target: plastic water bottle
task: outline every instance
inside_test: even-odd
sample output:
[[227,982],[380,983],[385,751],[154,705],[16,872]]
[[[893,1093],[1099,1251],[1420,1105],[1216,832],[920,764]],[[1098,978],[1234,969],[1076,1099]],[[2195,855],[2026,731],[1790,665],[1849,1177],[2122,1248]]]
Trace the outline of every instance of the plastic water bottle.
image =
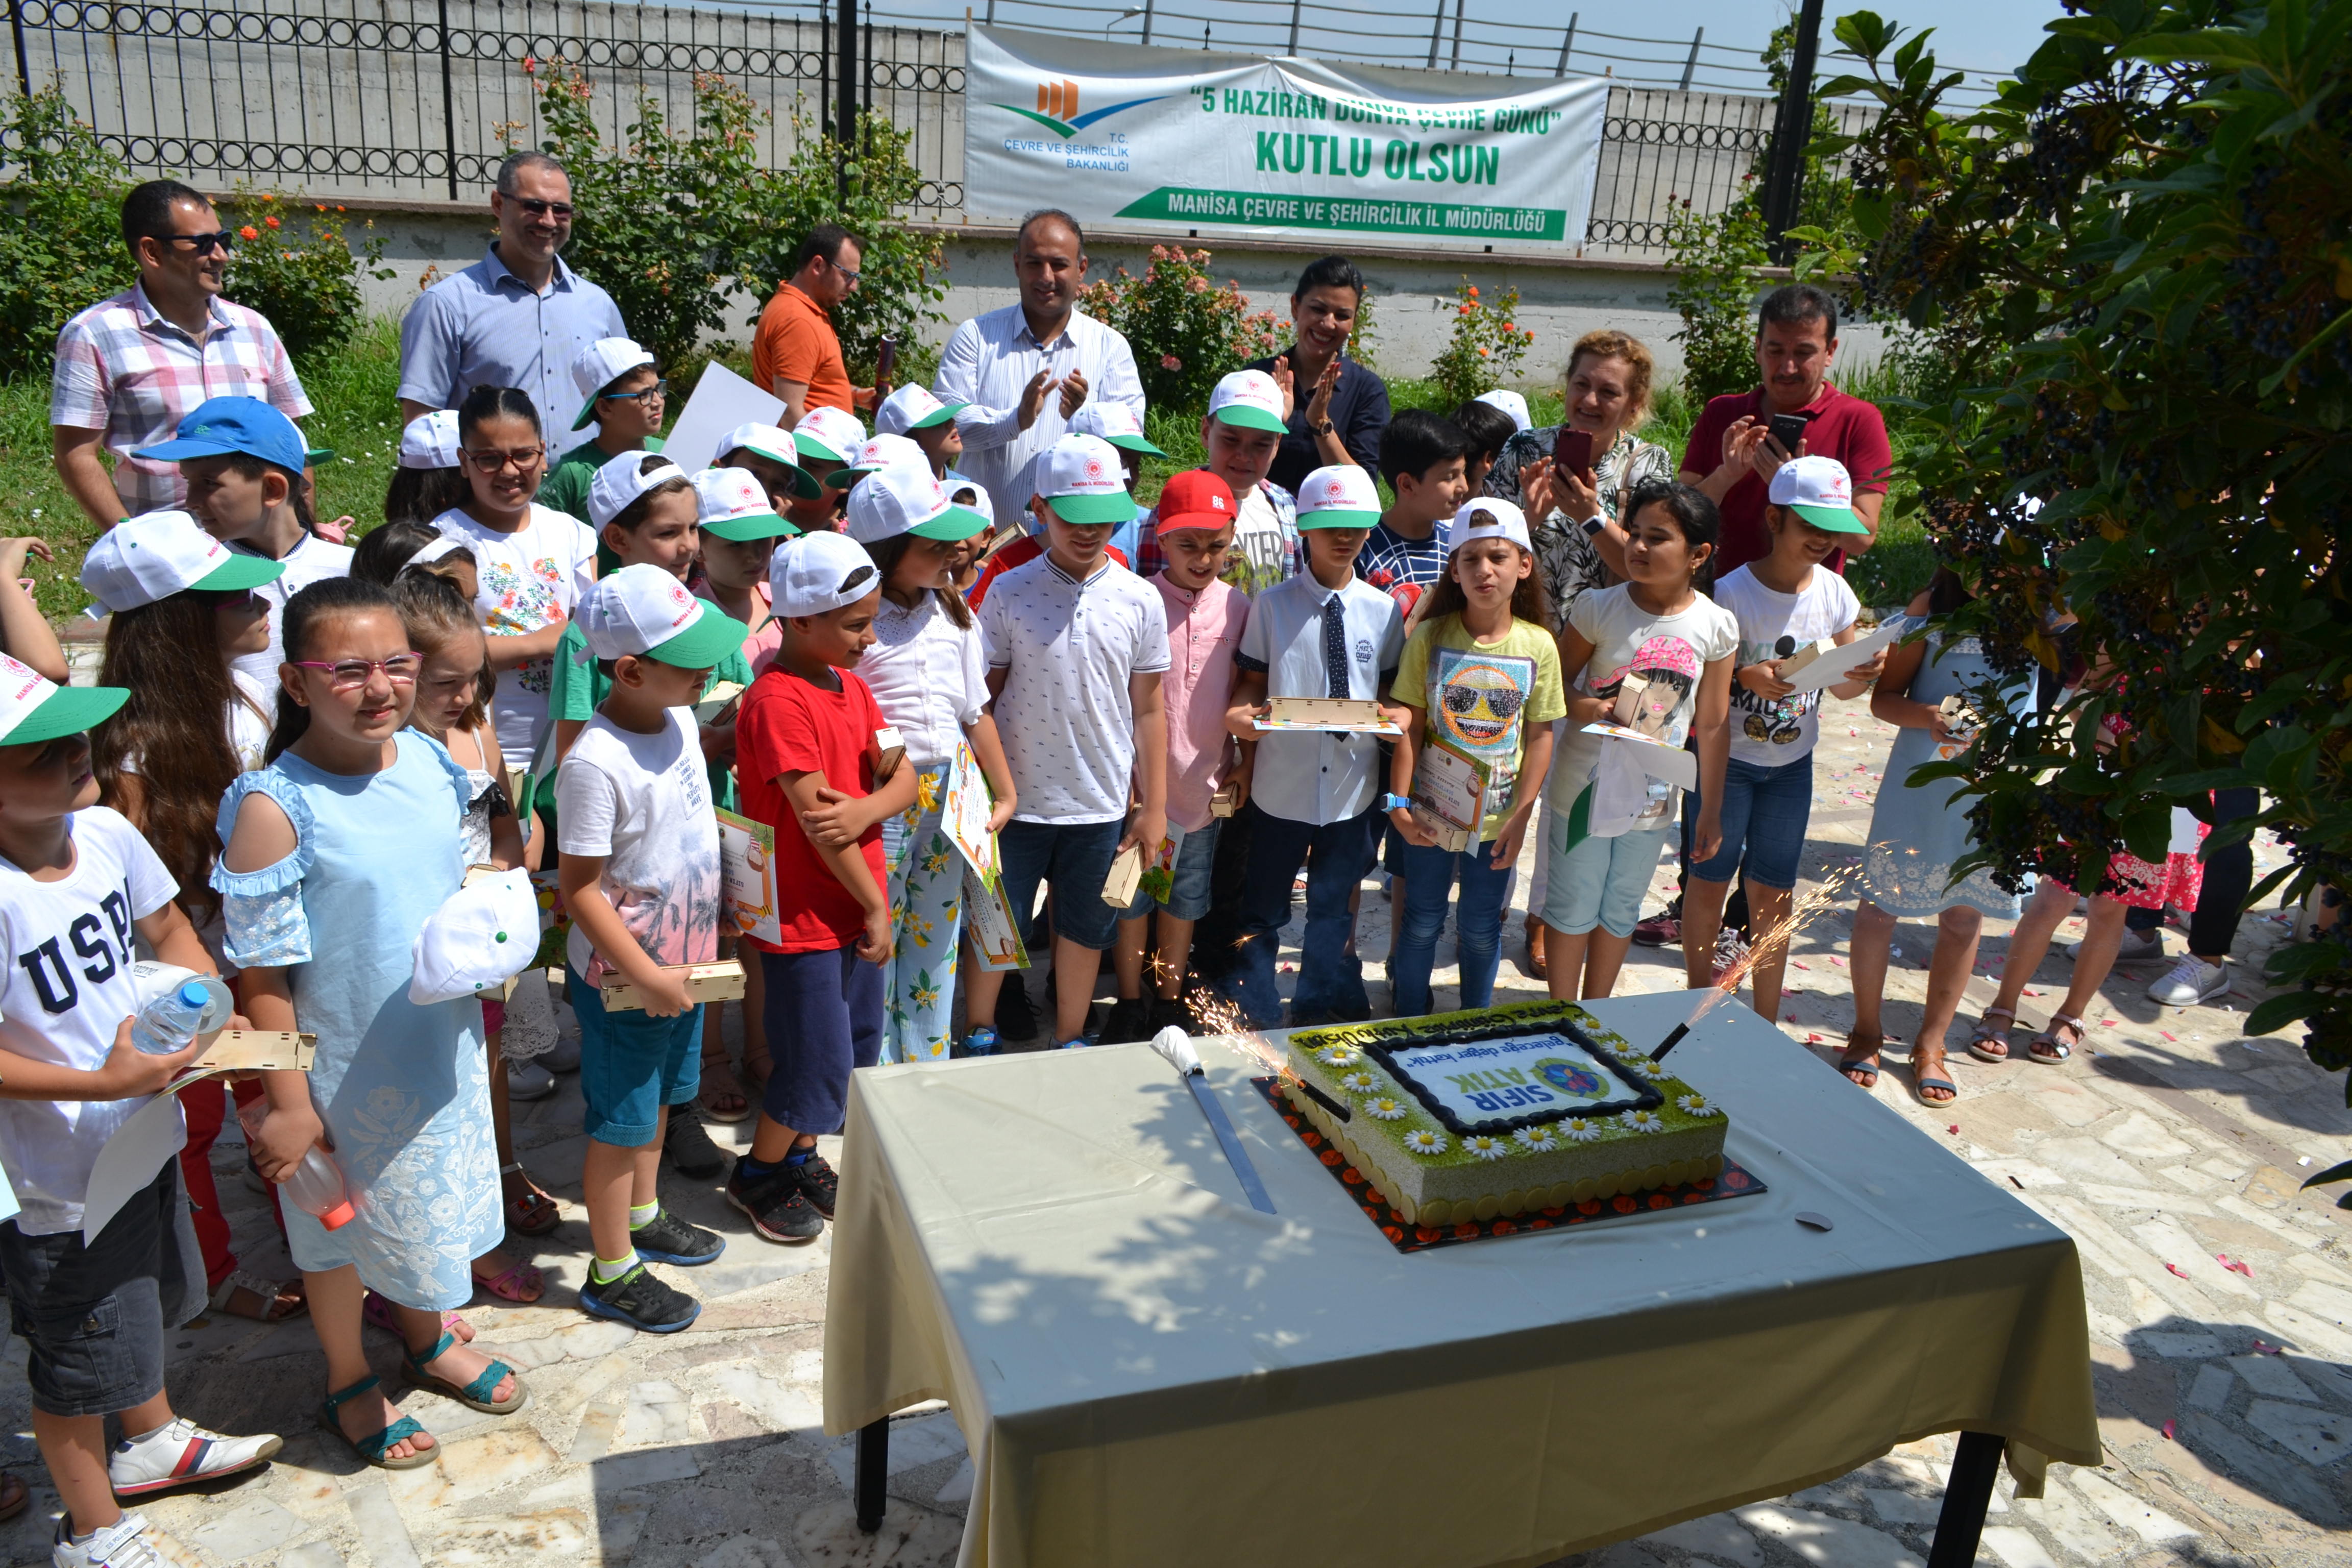
[[225,982],[176,966],[150,962],[134,965],[133,975],[142,999],[131,1033],[133,1046],[145,1054],[164,1055],[183,1050],[198,1035],[224,1025],[234,1007],[233,998]]
[[[328,1153],[314,1143],[280,1187],[283,1198],[319,1220],[325,1230],[337,1230],[356,1217],[341,1171]],[[269,1107],[264,1099],[237,1106],[237,1114],[250,1146],[257,1138]]]

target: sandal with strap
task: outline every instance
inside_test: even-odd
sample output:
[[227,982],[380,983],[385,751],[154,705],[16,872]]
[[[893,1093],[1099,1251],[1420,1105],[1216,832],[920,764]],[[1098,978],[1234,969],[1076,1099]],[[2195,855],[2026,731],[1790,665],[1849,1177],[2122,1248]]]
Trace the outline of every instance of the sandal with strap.
[[[506,1200],[507,1227],[515,1234],[526,1237],[536,1237],[547,1234],[562,1223],[562,1213],[552,1199],[534,1187],[523,1194]],[[518,1161],[501,1166],[499,1171],[502,1178],[509,1174],[522,1176],[527,1184],[530,1179]]]
[[[208,1297],[208,1310],[267,1323],[284,1321],[305,1313],[309,1308],[302,1279],[283,1282],[267,1280],[242,1269],[234,1269]],[[240,1289],[251,1294],[263,1304],[260,1311],[254,1313],[240,1312],[230,1303]]]
[[475,1285],[503,1300],[525,1305],[537,1303],[544,1295],[544,1278],[542,1270],[533,1264],[518,1260],[495,1278],[487,1279],[477,1273],[472,1276]]
[[[1913,1088],[1916,1100],[1932,1109],[1943,1109],[1954,1103],[1958,1097],[1958,1085],[1946,1076],[1928,1076],[1921,1061],[1921,1051],[1926,1047],[1916,1047],[1912,1058]],[[1943,1089],[1950,1098],[1940,1100],[1927,1098],[1928,1089]]]
[[482,1373],[463,1387],[425,1371],[426,1365],[447,1352],[457,1342],[453,1335],[445,1331],[433,1350],[422,1357],[411,1352],[404,1356],[411,1384],[448,1396],[478,1412],[501,1415],[521,1408],[529,1401],[529,1391],[519,1376],[515,1376],[515,1391],[504,1403],[489,1397],[499,1384],[516,1371],[506,1363],[492,1358]]
[[[2074,1047],[2084,1041],[2085,1031],[2080,1017],[2054,1013],[2048,1026],[2032,1037],[2028,1043],[2028,1054],[2032,1060],[2043,1065],[2059,1066],[2070,1058]],[[2063,1028],[2072,1032],[2072,1041],[2058,1038],[2058,1031]]]
[[723,1052],[715,1058],[706,1057],[698,1098],[703,1119],[719,1123],[736,1123],[749,1119],[754,1113],[752,1108]]
[[[1985,1008],[1967,1044],[1969,1054],[1977,1059],[1997,1065],[2011,1059],[2008,1037],[2017,1026],[2016,1015],[2011,1009],[1995,1006]],[[1991,1021],[1997,1016],[2008,1021],[2002,1027],[1995,1028]]]
[[1836,1065],[1839,1072],[1850,1076],[1857,1072],[1867,1075],[1869,1082],[1857,1082],[1857,1087],[1873,1092],[1882,1069],[1877,1059],[1884,1046],[1883,1040],[1865,1050],[1858,1049],[1853,1037],[1849,1035],[1846,1051],[1842,1053]]
[[[362,1322],[400,1337],[404,1334],[394,1303],[370,1289],[363,1296]],[[458,1313],[453,1310],[441,1314],[444,1330],[455,1334],[460,1343],[471,1343],[477,1331]]]
[[386,1450],[402,1441],[418,1436],[430,1436],[415,1418],[404,1415],[378,1432],[356,1438],[348,1436],[341,1428],[336,1414],[342,1405],[380,1385],[380,1378],[372,1374],[342,1390],[329,1393],[318,1412],[319,1425],[346,1444],[367,1465],[390,1470],[414,1469],[433,1464],[438,1458],[437,1447],[419,1449],[404,1458],[387,1458]]

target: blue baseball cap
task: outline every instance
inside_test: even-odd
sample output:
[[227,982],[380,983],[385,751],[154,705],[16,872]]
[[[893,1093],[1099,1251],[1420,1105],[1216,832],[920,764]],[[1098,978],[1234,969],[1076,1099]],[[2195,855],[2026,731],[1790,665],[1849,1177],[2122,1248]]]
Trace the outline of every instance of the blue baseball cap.
[[263,400],[248,396],[222,396],[207,400],[182,419],[173,440],[133,452],[139,458],[173,462],[237,454],[249,455],[299,477],[306,466],[307,445],[296,426],[286,416]]

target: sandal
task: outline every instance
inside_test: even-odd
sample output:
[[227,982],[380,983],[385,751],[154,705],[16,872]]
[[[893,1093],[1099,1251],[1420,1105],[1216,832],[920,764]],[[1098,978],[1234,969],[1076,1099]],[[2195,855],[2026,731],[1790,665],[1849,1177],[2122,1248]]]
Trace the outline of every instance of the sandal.
[[386,1427],[375,1433],[356,1439],[344,1433],[336,1415],[341,1405],[380,1385],[380,1379],[373,1374],[341,1390],[329,1393],[319,1410],[319,1425],[346,1444],[366,1465],[395,1471],[415,1468],[433,1464],[438,1458],[437,1443],[434,1447],[419,1449],[404,1458],[386,1458],[386,1450],[403,1440],[418,1436],[430,1436],[419,1421],[404,1415]]
[[1548,978],[1545,924],[1539,917],[1531,916],[1527,920],[1525,927],[1528,948],[1528,971],[1530,976],[1539,980]]
[[[445,1331],[431,1352],[422,1357],[411,1352],[404,1356],[411,1384],[448,1396],[478,1412],[500,1415],[519,1409],[528,1403],[529,1390],[509,1364],[492,1358],[482,1373],[463,1387],[425,1371],[427,1364],[446,1353],[457,1343],[454,1335]],[[515,1376],[515,1392],[503,1403],[489,1397],[499,1383],[509,1376]]]
[[[2032,1037],[2027,1045],[2030,1058],[2038,1063],[2053,1066],[2063,1065],[2071,1056],[2074,1047],[2084,1042],[2085,1032],[2081,1018],[2062,1014],[2053,1014],[2048,1026]],[[2060,1029],[2072,1031],[2072,1041],[2058,1038]]]
[[[1854,1037],[1849,1034],[1846,1051],[1842,1053],[1836,1065],[1840,1072],[1846,1075],[1866,1091],[1873,1091],[1881,1071],[1878,1057],[1884,1045],[1883,1040],[1865,1049],[1860,1049]],[[1867,1075],[1869,1081],[1864,1082],[1852,1077],[1857,1073]]]
[[520,1176],[530,1189],[522,1194],[505,1200],[508,1228],[516,1235],[532,1237],[545,1235],[562,1223],[562,1213],[552,1199],[530,1183],[520,1161],[500,1166],[500,1177],[511,1174]]
[[541,1269],[530,1263],[518,1261],[494,1278],[485,1278],[477,1273],[472,1276],[475,1285],[501,1299],[520,1304],[536,1304],[544,1295],[544,1277]]
[[[208,1298],[208,1310],[267,1323],[281,1322],[308,1311],[304,1280],[299,1278],[284,1282],[272,1282],[240,1269],[234,1269]],[[259,1310],[240,1310],[231,1303],[240,1289],[260,1302]]]
[[[1969,1054],[1979,1060],[1997,1065],[2011,1059],[2008,1037],[2017,1026],[2016,1015],[2011,1009],[1996,1006],[1985,1008],[1967,1045]],[[1991,1022],[1996,1016],[2007,1019],[2005,1025],[1996,1030]]]
[[[362,1321],[401,1338],[404,1333],[394,1304],[372,1289],[363,1294]],[[475,1336],[475,1330],[458,1312],[452,1310],[441,1314],[444,1330],[455,1335],[460,1343],[470,1343]]]
[[14,1471],[0,1470],[0,1522],[15,1518],[28,1507],[30,1500],[29,1489]]
[[[1957,1085],[1948,1077],[1929,1075],[1921,1058],[1923,1054],[1935,1047],[1916,1046],[1911,1059],[1915,1097],[1924,1105],[1938,1109],[1948,1106],[1956,1101],[1958,1095]],[[1930,1089],[1946,1090],[1946,1099],[1929,1099],[1927,1092]],[[1941,1066],[1944,1053],[1936,1049],[1936,1065]]]
[[705,1057],[698,1099],[705,1121],[721,1123],[735,1123],[750,1119],[752,1108],[735,1078],[732,1068],[723,1052],[716,1058]]

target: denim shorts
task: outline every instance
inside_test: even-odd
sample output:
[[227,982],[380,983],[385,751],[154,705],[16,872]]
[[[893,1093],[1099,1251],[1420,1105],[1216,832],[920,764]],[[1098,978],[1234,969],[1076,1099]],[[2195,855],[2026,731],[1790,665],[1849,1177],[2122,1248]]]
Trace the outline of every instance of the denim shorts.
[[584,1131],[592,1140],[616,1148],[641,1148],[656,1138],[661,1107],[685,1104],[696,1099],[699,1085],[702,1007],[698,1005],[674,1017],[656,1017],[641,1010],[606,1012],[598,992],[567,966],[568,994],[581,1030],[581,1085],[586,1104]]
[[1212,876],[1217,842],[1224,819],[1213,817],[1200,829],[1170,829],[1181,834],[1172,868],[1172,885],[1167,904],[1160,906],[1148,890],[1139,889],[1134,902],[1118,917],[1122,920],[1141,919],[1157,908],[1176,921],[1197,921],[1210,910],[1212,897]]
[[1559,814],[1545,849],[1549,861],[1542,918],[1548,926],[1567,935],[1584,935],[1599,925],[1617,938],[1630,938],[1662,853],[1674,829],[1671,824],[1612,838],[1587,837],[1567,850],[1559,847],[1567,833],[1566,814]]
[[[1762,766],[1731,757],[1727,762],[1720,816],[1723,840],[1714,858],[1689,868],[1691,876],[1709,882],[1728,883],[1740,872],[1745,851],[1745,877],[1761,888],[1783,891],[1794,889],[1806,837],[1814,779],[1811,753],[1775,766]],[[1693,791],[1684,808],[1696,820],[1700,797]]]
[[0,1271],[4,1271],[14,1333],[30,1345],[27,1375],[36,1409],[58,1416],[101,1415],[138,1406],[164,1391],[164,1301],[179,1302],[185,1292],[173,1229],[174,1207],[182,1202],[177,1160],[171,1160],[148,1188],[132,1197],[86,1247],[79,1228],[43,1235],[24,1235],[13,1220],[0,1226]]
[[1015,920],[1027,924],[1041,880],[1058,893],[1054,907],[1054,935],[1097,952],[1108,951],[1114,944],[1117,922],[1122,911],[1105,902],[1101,895],[1118,842],[1127,830],[1124,817],[1096,823],[1061,824],[1013,819],[999,833],[1003,884]]

